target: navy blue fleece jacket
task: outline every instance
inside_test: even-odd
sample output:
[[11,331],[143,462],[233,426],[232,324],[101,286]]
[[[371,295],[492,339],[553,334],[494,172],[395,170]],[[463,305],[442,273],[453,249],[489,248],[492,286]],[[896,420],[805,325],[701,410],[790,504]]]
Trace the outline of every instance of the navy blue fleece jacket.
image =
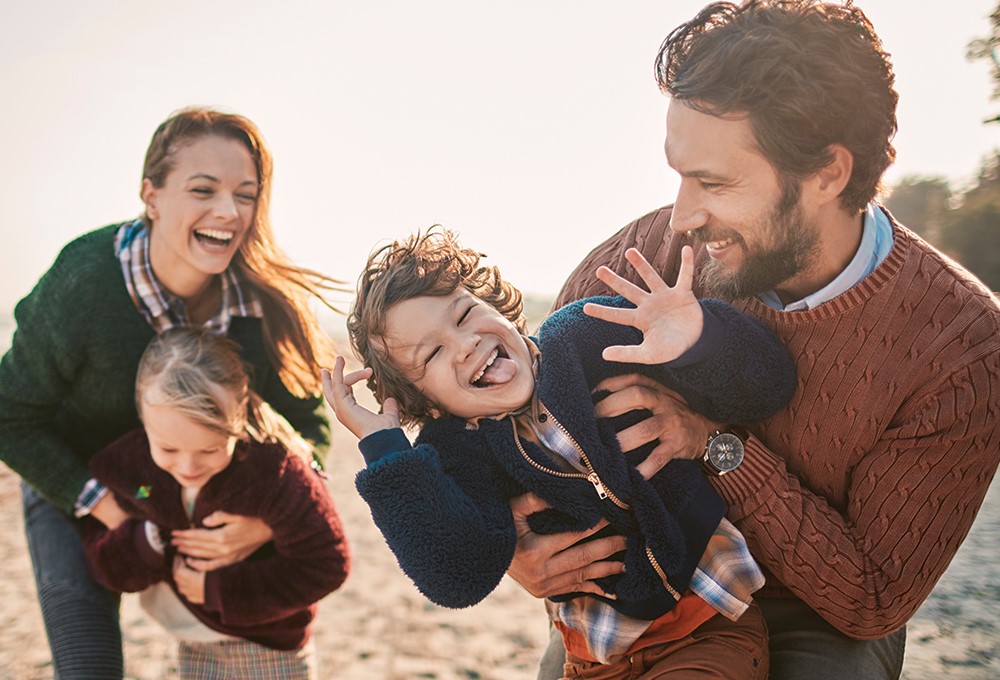
[[[581,311],[586,301],[622,307],[632,306],[622,298],[592,298],[563,307],[541,325],[537,340],[541,354],[535,394],[542,406],[539,417],[554,417],[581,447],[610,496],[602,499],[585,475],[561,476],[547,453],[529,439],[518,438],[512,417],[479,419],[478,428],[452,416],[427,421],[413,446],[400,429],[383,430],[367,437],[359,444],[369,466],[358,473],[355,484],[404,571],[430,600],[448,607],[466,607],[481,601],[498,585],[513,557],[517,538],[508,499],[531,490],[552,506],[528,518],[533,530],[542,534],[584,530],[606,517],[614,530],[626,536],[625,574],[599,581],[604,589],[618,596],[610,604],[630,615],[654,619],[675,605],[653,563],[660,567],[673,589],[683,594],[708,541],[725,511],[724,503],[704,477],[698,461],[675,460],[647,481],[633,468],[649,454],[652,444],[623,455],[615,432],[638,418],[600,419],[595,417],[593,387],[607,377],[628,373],[645,374],[683,396],[694,410],[720,423],[748,423],[772,416],[789,401],[796,387],[793,363],[785,347],[765,328],[719,300],[702,300],[706,323],[700,341],[682,357],[668,364],[648,366],[605,361],[601,355],[606,346],[639,344],[643,337],[638,330],[588,317]],[[614,503],[611,495],[627,504],[627,510]]]

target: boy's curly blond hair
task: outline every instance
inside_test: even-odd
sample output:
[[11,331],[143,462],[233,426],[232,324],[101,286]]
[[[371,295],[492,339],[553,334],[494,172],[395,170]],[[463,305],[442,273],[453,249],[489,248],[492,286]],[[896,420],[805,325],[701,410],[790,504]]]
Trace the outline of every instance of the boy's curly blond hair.
[[422,296],[446,296],[462,286],[511,321],[522,334],[527,334],[521,292],[501,277],[497,268],[479,265],[484,254],[460,246],[455,233],[435,225],[429,229],[380,248],[371,255],[358,283],[357,296],[349,315],[347,323],[351,344],[356,354],[373,372],[367,384],[381,405],[389,396],[398,400],[401,420],[404,425],[418,424],[442,410],[417,389],[388,354],[383,341],[388,310],[399,302]]

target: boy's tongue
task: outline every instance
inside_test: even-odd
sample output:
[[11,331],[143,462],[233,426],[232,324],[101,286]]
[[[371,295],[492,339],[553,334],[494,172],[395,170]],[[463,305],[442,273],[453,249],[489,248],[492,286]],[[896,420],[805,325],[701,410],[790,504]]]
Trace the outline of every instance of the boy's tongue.
[[483,386],[506,383],[512,380],[516,373],[517,369],[515,362],[508,358],[501,357],[497,357],[492,364],[488,367],[483,375],[477,382],[478,385]]

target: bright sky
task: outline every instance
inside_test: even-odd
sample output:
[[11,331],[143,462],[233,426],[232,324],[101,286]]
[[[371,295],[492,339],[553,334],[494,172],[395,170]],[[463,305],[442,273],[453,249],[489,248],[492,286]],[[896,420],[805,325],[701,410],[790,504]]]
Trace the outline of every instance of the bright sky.
[[[372,245],[439,222],[460,232],[465,243],[487,253],[513,282],[529,293],[551,295],[586,252],[623,224],[671,200],[677,184],[661,155],[666,104],[652,77],[652,61],[664,35],[703,6],[703,0],[649,0],[615,3],[592,0],[378,0],[354,1],[186,0],[152,3],[117,0],[6,3],[0,22],[0,148],[5,156],[0,176],[0,314],[27,293],[64,243],[85,230],[138,215],[141,163],[152,131],[170,112],[187,104],[213,105],[242,113],[259,123],[277,159],[272,216],[284,248],[297,262],[354,282]],[[985,126],[980,121],[1000,111],[1000,102],[990,102],[988,66],[964,60],[967,41],[988,32],[993,0],[860,0],[894,58],[900,95],[898,157],[888,182],[910,174],[936,174],[967,181],[990,150],[1000,147],[1000,125]]]

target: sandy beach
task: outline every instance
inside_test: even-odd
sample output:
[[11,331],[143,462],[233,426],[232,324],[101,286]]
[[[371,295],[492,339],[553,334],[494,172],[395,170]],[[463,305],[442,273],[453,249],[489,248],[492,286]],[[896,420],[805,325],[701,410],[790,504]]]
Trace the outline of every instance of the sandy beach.
[[[351,680],[458,679],[531,680],[548,636],[543,606],[509,578],[482,604],[466,610],[447,610],[426,601],[399,570],[354,488],[353,479],[362,462],[351,434],[334,424],[334,445],[329,457],[330,487],[351,541],[355,565],[345,586],[322,601],[315,634],[320,662],[320,677]],[[950,568],[909,627],[904,679],[912,680],[948,679],[981,680],[1000,677],[1000,552],[1000,492],[994,483],[976,523]],[[6,611],[6,632],[0,639],[0,678],[15,680],[44,680],[54,677],[23,534],[18,477],[0,464],[0,513],[7,518],[0,529],[0,557],[6,574],[0,583],[0,602]],[[174,642],[140,610],[135,595],[123,597],[122,615],[128,679],[147,680],[176,677]]]

